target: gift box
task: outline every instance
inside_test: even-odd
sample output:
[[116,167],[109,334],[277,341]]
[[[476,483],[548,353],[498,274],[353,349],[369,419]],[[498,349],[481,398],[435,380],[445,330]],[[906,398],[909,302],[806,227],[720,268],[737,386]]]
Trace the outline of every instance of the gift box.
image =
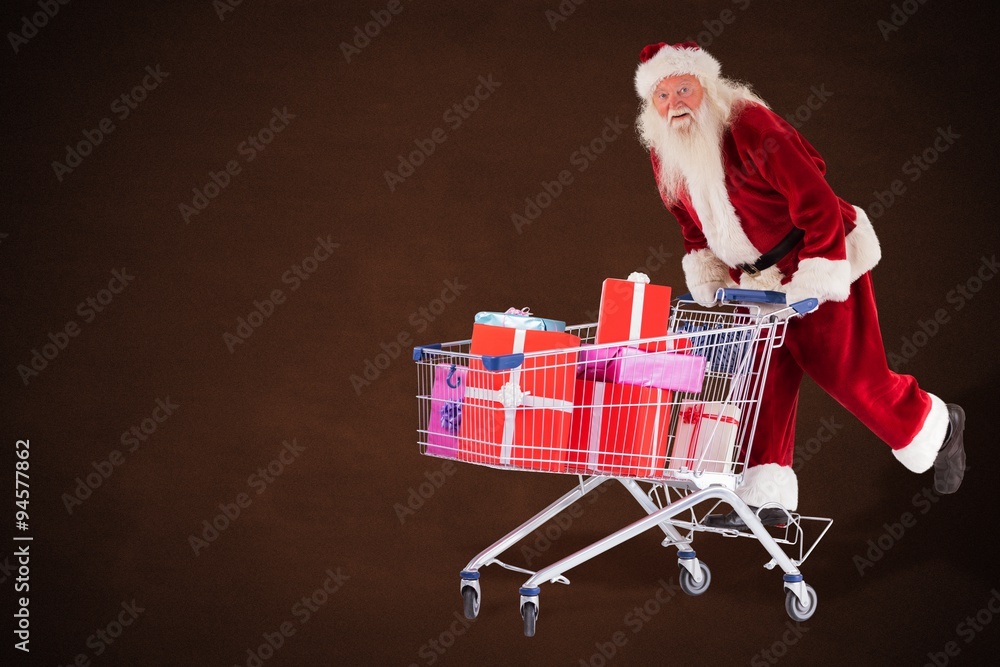
[[[599,344],[667,336],[668,328],[671,287],[648,284],[648,278],[642,274],[633,274],[629,280],[606,279],[603,284],[595,342]],[[658,346],[654,343],[642,345],[650,349],[666,349],[662,344]]]
[[462,405],[464,397],[467,367],[450,364],[440,363],[435,365],[427,430],[427,445],[425,453],[429,455],[451,458],[457,458],[459,447],[458,433],[462,419]]
[[564,472],[566,451],[571,425],[579,337],[565,333],[500,327],[475,324],[470,348],[470,354],[492,356],[547,351],[552,353],[524,359],[520,367],[502,371],[486,371],[481,359],[471,359],[464,397],[462,424],[459,434],[459,458],[471,462],[557,472]]
[[504,313],[484,311],[476,314],[474,323],[513,328],[547,331],[564,332],[566,327],[565,322],[552,319],[542,318],[532,315],[528,308],[519,309],[511,308]]
[[679,416],[669,465],[670,469],[686,468],[690,470],[732,474],[734,470],[734,461],[737,455],[737,437],[742,413],[738,407],[723,403],[701,403],[681,401]]
[[706,357],[672,352],[648,352],[625,346],[609,348],[581,348],[578,377],[608,382],[696,393],[701,391],[705,377]]
[[626,477],[659,477],[664,467],[669,433],[671,391],[580,379],[576,383],[572,426],[566,460],[570,471],[584,471]]

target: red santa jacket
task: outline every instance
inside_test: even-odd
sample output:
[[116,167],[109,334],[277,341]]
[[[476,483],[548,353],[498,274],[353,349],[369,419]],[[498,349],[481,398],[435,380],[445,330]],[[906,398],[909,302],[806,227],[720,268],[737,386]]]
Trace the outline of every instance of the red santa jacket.
[[[688,288],[698,300],[709,301],[717,288],[736,285],[752,289],[775,289],[786,292],[790,303],[809,297],[843,302],[849,295],[851,283],[876,265],[881,255],[878,241],[866,214],[837,196],[825,180],[825,163],[817,151],[786,121],[762,105],[749,102],[736,111],[722,140],[723,163],[718,172],[701,183],[691,183],[676,205],[666,204],[682,226],[686,254],[682,263]],[[746,275],[735,266],[752,262],[779,243],[795,226],[803,230],[803,238],[779,263],[755,276]],[[655,151],[650,152],[655,175],[659,173],[659,161]]]

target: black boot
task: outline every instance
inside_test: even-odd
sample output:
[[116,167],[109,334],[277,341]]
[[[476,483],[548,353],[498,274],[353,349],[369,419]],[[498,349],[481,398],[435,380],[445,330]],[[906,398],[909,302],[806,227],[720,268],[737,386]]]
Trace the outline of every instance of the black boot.
[[966,463],[966,456],[964,448],[964,437],[965,415],[964,411],[960,406],[953,404],[947,404],[949,423],[948,435],[937,455],[933,466],[934,470],[934,489],[940,494],[951,494],[958,490],[963,480]]
[[[714,528],[748,531],[749,529],[737,512],[734,510],[725,515],[714,514],[707,516],[702,525]],[[774,507],[762,509],[758,513],[758,507],[748,506],[750,510],[756,514],[764,526],[773,526],[787,523],[788,515],[784,510]]]

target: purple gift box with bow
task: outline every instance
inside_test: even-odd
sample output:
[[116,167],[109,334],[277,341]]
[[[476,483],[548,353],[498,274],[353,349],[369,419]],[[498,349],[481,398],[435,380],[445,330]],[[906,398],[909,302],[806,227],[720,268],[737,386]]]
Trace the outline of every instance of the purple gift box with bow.
[[585,379],[694,393],[701,392],[707,367],[705,358],[697,355],[672,352],[647,352],[631,347],[593,347],[585,346],[580,348],[577,377]]
[[462,405],[465,389],[466,367],[440,363],[435,366],[428,427],[426,454],[440,457],[457,458],[459,448],[458,441],[458,432],[461,425],[462,413]]

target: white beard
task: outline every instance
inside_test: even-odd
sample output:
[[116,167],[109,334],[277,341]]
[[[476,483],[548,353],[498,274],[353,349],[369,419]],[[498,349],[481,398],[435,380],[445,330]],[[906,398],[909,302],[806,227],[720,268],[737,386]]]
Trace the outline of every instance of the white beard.
[[660,116],[650,102],[645,102],[637,124],[644,147],[655,150],[660,162],[660,172],[657,176],[659,188],[668,205],[677,204],[682,194],[687,193],[701,223],[708,244],[717,257],[729,266],[755,261],[761,253],[750,242],[745,234],[727,193],[722,153],[722,141],[732,105],[715,105],[706,94],[700,107],[689,120],[672,122]]
[[676,203],[680,195],[694,186],[707,181],[717,182],[723,175],[721,144],[726,122],[719,110],[706,99],[697,111],[685,120],[669,120],[660,116],[652,104],[647,103],[640,115],[638,125],[641,138],[645,147],[656,151],[660,164],[660,172],[657,176],[659,187],[669,202]]

